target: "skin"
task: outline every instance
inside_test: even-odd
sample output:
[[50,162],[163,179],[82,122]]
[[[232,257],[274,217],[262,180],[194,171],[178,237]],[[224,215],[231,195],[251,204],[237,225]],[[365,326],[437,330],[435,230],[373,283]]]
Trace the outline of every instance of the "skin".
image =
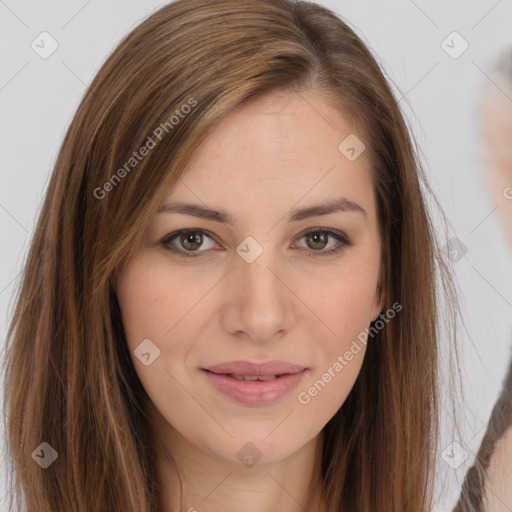
[[495,91],[487,97],[484,111],[483,128],[484,139],[487,149],[487,160],[488,178],[494,204],[499,206],[496,211],[501,221],[509,248],[512,252],[512,101],[508,99],[512,97],[512,83],[505,91],[508,97],[499,91]]
[[[320,431],[345,401],[357,377],[364,359],[365,347],[306,405],[299,402],[297,396],[316,382],[382,310],[385,296],[376,293],[380,274],[380,244],[376,204],[366,151],[351,162],[337,149],[341,141],[357,131],[314,90],[302,94],[273,93],[247,103],[225,118],[203,145],[183,177],[161,203],[180,200],[227,211],[236,218],[236,224],[228,225],[183,214],[165,212],[157,213],[144,235],[144,242],[118,276],[117,294],[136,372],[149,396],[157,467],[163,490],[161,509],[165,512],[180,510],[176,474],[165,453],[171,453],[184,480],[185,511],[259,512],[281,510],[289,512],[325,510],[315,486],[323,439]],[[219,393],[199,368],[233,360],[266,361],[276,359],[299,364],[309,368],[297,388],[275,402],[261,407],[241,404]],[[344,197],[358,204],[367,212],[341,211],[288,223],[289,211]],[[170,244],[180,252],[204,252],[200,257],[186,259],[166,249],[161,242],[167,235],[185,228],[207,230],[201,242],[191,247],[178,238]],[[309,255],[307,250],[321,252],[340,245],[334,237],[326,238],[323,244],[304,232],[313,227],[343,232],[354,244],[326,257]],[[143,339],[150,339],[161,350],[160,355],[147,367],[133,353]],[[250,235],[263,249],[263,253],[249,264],[235,250]],[[255,445],[262,456],[254,466],[246,467],[236,454],[248,441]]]
[[498,440],[491,458],[486,480],[485,484],[484,505],[484,510],[495,512],[510,512],[512,509],[512,488],[510,484],[510,476],[512,473],[512,428],[509,428],[503,437]]
[[[488,176],[495,204],[499,205],[497,211],[502,223],[509,248],[512,249],[512,102],[500,92],[496,92],[487,98],[484,120],[484,132],[486,145],[488,149]],[[512,426],[497,443],[489,464],[487,478],[485,484],[484,509],[495,512],[508,512],[512,510],[512,488],[511,484],[512,466]],[[512,84],[506,90],[507,96],[512,97]]]

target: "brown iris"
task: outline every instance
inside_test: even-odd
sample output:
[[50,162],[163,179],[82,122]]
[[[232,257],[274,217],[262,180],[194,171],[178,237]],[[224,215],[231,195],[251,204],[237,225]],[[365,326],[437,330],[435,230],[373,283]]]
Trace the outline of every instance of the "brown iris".
[[327,233],[319,232],[314,232],[306,235],[311,240],[313,240],[313,244],[315,244],[320,243],[321,247],[315,247],[314,245],[312,246],[308,243],[309,246],[313,249],[320,249],[324,248],[325,244],[326,244],[328,239],[328,235]]
[[202,234],[195,231],[185,232],[180,235],[180,241],[185,249],[193,251],[193,250],[197,249],[201,246],[202,242]]

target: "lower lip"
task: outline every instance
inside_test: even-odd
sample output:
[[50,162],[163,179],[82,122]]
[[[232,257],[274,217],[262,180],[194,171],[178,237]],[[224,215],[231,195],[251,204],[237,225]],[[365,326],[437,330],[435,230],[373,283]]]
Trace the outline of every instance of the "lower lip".
[[240,403],[253,406],[257,406],[269,404],[278,400],[284,396],[297,386],[299,382],[304,376],[306,369],[302,371],[294,374],[289,374],[267,381],[252,381],[240,380],[224,375],[215,374],[206,370],[202,370],[212,383],[217,390]]

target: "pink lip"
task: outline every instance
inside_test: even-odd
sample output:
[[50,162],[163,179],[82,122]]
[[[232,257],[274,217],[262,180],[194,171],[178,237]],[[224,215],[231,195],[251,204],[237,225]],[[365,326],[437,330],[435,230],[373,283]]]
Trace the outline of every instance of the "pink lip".
[[[305,367],[279,361],[272,361],[261,364],[256,364],[245,361],[236,361],[217,365],[202,370],[218,391],[243,404],[254,406],[266,405],[278,400],[294,389],[307,371]],[[260,376],[280,375],[276,379],[264,381],[245,381],[226,374],[232,374]]]

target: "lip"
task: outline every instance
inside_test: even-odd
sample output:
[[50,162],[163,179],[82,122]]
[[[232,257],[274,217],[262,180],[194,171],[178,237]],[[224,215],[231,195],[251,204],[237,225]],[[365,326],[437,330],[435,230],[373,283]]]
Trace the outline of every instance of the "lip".
[[287,374],[295,374],[303,371],[306,367],[299,365],[277,360],[275,360],[262,363],[254,363],[247,361],[235,361],[223,363],[204,368],[204,369],[217,374],[224,374],[228,373],[235,374],[263,376]]
[[[235,361],[228,363],[224,363],[207,368],[200,369],[218,391],[240,403],[252,406],[260,406],[270,404],[282,398],[296,387],[307,371],[306,367],[280,361],[271,361],[266,363],[258,364],[245,361]],[[237,379],[225,374],[234,374],[258,376],[280,375],[274,379],[262,381],[256,380],[249,381]]]

